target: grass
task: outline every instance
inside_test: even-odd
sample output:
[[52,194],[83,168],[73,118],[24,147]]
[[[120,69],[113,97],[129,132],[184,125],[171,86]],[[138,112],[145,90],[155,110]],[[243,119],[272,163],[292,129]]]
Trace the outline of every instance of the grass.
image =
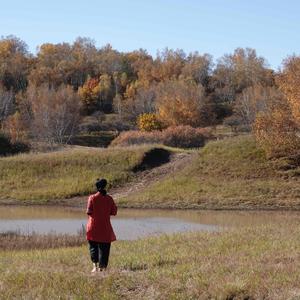
[[86,242],[85,237],[85,232],[82,231],[75,236],[66,234],[59,234],[61,235],[54,234],[50,234],[40,235],[35,233],[29,234],[22,234],[18,232],[0,232],[0,251],[3,250],[9,251],[14,250],[21,250],[46,249],[55,248],[68,247],[81,246]]
[[266,160],[263,150],[258,149],[252,136],[241,136],[210,142],[196,155],[194,160],[181,171],[171,174],[164,179],[153,184],[139,193],[120,199],[118,204],[127,207],[193,208],[218,209],[300,209],[300,168],[293,167],[288,159],[274,160]]
[[300,250],[299,221],[292,220],[284,224],[275,224],[239,228],[212,233],[195,233],[147,238],[131,242],[127,241],[118,241],[113,243],[108,274],[90,275],[91,264],[89,260],[87,245],[79,247],[28,251],[0,251],[0,289],[1,299],[137,299],[299,299],[300,293],[299,285],[300,275]]
[[56,199],[67,198],[80,195],[85,195],[94,191],[93,184],[96,178],[102,177],[106,177],[112,186],[129,180],[133,174],[131,170],[142,160],[144,154],[150,147],[133,147],[124,149],[72,149],[54,152],[37,154],[25,154],[4,158],[0,158],[0,199],[32,200],[37,202],[41,202]]

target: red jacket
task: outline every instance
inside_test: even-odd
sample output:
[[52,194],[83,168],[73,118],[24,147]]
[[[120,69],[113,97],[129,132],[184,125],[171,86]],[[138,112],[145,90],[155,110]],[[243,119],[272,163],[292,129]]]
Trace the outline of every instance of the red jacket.
[[92,195],[88,198],[87,211],[88,217],[87,230],[86,234],[87,240],[98,242],[104,242],[109,243],[116,240],[116,237],[110,222],[110,215],[117,215],[117,208],[112,197],[108,195],[103,195],[98,192]]

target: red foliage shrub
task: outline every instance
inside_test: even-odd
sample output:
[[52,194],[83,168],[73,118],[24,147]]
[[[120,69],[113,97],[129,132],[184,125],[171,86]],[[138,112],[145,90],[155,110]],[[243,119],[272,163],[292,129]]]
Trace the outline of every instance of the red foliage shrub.
[[156,144],[154,143],[163,144],[169,146],[183,148],[191,148],[202,147],[207,139],[211,137],[210,133],[207,129],[201,128],[194,128],[190,126],[173,126],[175,127],[170,127],[162,131],[143,132],[139,131],[129,131],[121,133],[111,144],[111,146],[125,146],[147,144]]

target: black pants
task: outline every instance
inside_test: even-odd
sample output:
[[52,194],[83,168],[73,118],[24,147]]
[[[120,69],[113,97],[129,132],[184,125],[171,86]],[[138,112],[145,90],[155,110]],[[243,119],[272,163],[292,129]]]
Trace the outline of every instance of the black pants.
[[91,259],[93,263],[98,263],[99,261],[99,267],[102,268],[106,268],[108,264],[110,249],[111,243],[105,243],[92,241],[88,241],[89,243],[89,247]]

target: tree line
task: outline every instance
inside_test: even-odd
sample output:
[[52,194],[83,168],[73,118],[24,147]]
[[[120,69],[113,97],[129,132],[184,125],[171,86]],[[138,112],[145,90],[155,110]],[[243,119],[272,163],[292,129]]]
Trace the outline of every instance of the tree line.
[[259,141],[272,144],[275,130],[277,139],[281,135],[281,142],[290,145],[291,141],[282,140],[291,135],[290,140],[295,140],[299,127],[299,94],[300,58],[295,56],[288,57],[283,63],[282,70],[277,72],[269,68],[265,58],[258,56],[255,50],[250,48],[237,48],[232,54],[226,54],[214,62],[212,55],[193,52],[188,54],[181,50],[163,49],[154,58],[142,49],[129,52],[120,52],[107,45],[98,49],[92,39],[86,38],[77,38],[73,43],[45,44],[39,46],[36,55],[30,53],[25,42],[14,36],[8,36],[0,39],[0,121],[2,129],[10,134],[16,140],[24,138],[42,139],[54,142],[61,142],[77,130],[81,117],[99,114],[106,115],[114,113],[118,116],[119,124],[127,124],[134,126],[141,115],[149,114],[154,115],[163,127],[182,125],[190,125],[194,127],[204,127],[224,123],[235,129],[254,130]]

